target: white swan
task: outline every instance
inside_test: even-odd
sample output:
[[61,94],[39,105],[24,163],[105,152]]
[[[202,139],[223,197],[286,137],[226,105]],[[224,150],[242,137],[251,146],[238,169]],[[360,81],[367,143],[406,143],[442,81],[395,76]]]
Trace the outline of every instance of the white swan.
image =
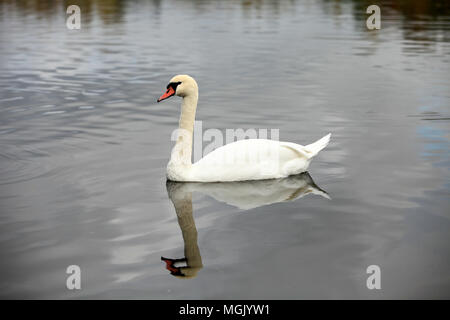
[[188,75],[177,75],[171,79],[167,86],[167,90],[157,101],[159,102],[175,95],[183,97],[177,140],[171,154],[171,158],[167,166],[167,178],[173,181],[196,182],[217,182],[255,180],[282,178],[306,171],[313,157],[317,155],[329,142],[331,134],[327,135],[314,143],[304,146],[298,144],[265,139],[249,139],[237,141],[218,148],[211,152],[195,163],[191,162],[193,133],[198,97],[198,87],[196,81]]

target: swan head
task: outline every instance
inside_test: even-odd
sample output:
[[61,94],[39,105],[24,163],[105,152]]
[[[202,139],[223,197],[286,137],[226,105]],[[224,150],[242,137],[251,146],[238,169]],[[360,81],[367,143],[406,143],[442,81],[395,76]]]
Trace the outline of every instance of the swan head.
[[166,91],[157,101],[158,102],[162,101],[171,97],[175,95],[182,97],[193,96],[198,96],[198,86],[196,82],[193,78],[188,75],[177,75],[170,80]]

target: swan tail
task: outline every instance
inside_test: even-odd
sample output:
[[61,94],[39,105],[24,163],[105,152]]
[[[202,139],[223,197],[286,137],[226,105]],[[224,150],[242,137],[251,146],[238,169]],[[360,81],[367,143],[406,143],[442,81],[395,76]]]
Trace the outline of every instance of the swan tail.
[[320,139],[315,142],[304,147],[304,148],[309,154],[310,158],[314,157],[315,156],[323,149],[327,146],[329,142],[331,137],[331,133],[329,133],[329,134]]

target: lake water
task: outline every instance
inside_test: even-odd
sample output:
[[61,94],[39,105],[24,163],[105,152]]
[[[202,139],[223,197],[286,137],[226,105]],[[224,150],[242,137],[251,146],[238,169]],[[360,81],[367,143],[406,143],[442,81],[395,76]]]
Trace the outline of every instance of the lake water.
[[[178,299],[333,299],[450,298],[450,145],[450,12],[448,1],[375,1],[381,8],[381,30],[368,31],[366,25],[368,1],[99,1],[0,1],[0,298],[78,299],[111,298]],[[307,174],[280,181],[234,184],[166,184],[165,169],[172,148],[171,133],[177,127],[181,101],[178,97],[156,104],[172,75],[191,74],[199,83],[200,97],[196,120],[202,121],[203,130],[232,128],[279,129],[281,140],[308,144],[331,132],[332,142],[314,159]],[[81,9],[81,30],[66,29],[66,7],[77,3]],[[81,290],[66,289],[66,267],[77,264],[81,269]],[[381,269],[381,290],[368,290],[366,268],[375,264]],[[163,258],[188,258],[186,268],[167,270]]]

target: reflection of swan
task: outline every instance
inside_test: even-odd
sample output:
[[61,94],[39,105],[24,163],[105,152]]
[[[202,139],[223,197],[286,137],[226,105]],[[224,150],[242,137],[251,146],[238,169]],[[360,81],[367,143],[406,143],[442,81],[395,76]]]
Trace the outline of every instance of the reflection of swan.
[[306,171],[313,157],[326,147],[330,139],[330,134],[311,144],[304,146],[295,143],[264,139],[249,139],[237,141],[218,148],[211,152],[195,163],[191,163],[193,130],[198,98],[198,87],[196,82],[192,77],[185,75],[179,75],[172,78],[167,86],[167,91],[157,100],[159,102],[175,95],[183,97],[177,141],[172,151],[170,160],[167,167],[167,178],[172,181],[201,182],[215,182],[256,180],[280,178],[301,173]]
[[[293,200],[304,196],[310,193],[322,196],[330,200],[329,195],[315,184],[308,172],[297,175],[295,175],[280,179],[260,180],[256,181],[205,183],[179,183],[179,187],[184,193],[191,192],[199,192],[208,195],[221,202],[223,202],[241,209],[246,210],[262,206],[280,202]],[[172,183],[172,185],[176,185],[177,183]]]
[[[184,242],[184,251],[185,257],[180,259],[161,258],[166,264],[166,269],[170,271],[172,275],[183,278],[191,278],[196,276],[199,270],[203,267],[200,252],[197,243],[197,232],[193,216],[192,193],[197,192],[203,193],[212,197],[219,201],[232,205],[245,210],[279,202],[290,201],[300,198],[311,193],[330,199],[327,193],[316,185],[308,173],[304,173],[297,175],[282,179],[220,183],[187,183],[167,181],[166,186],[169,197],[174,206],[182,233]],[[181,263],[185,263],[185,266],[180,266]]]

